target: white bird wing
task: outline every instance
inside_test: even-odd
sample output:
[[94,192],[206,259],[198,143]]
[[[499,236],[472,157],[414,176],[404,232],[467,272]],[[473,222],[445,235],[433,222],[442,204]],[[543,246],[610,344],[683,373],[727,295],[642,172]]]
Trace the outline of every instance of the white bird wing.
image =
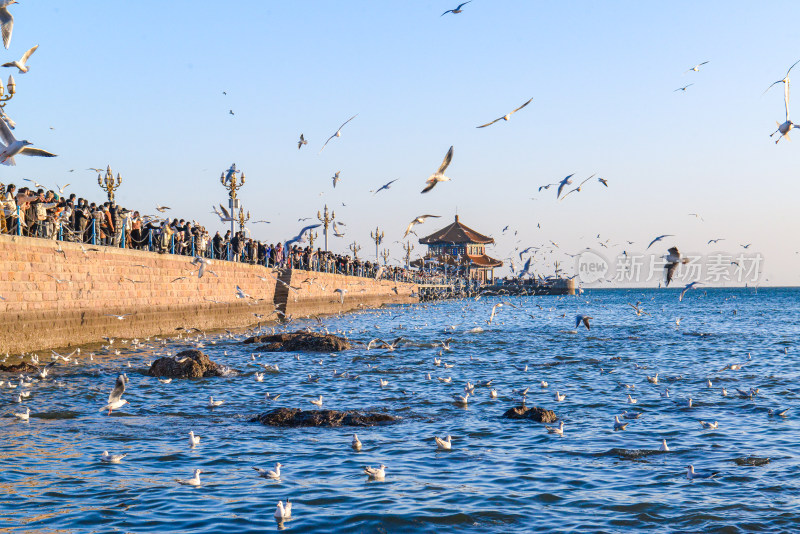
[[6,7],[2,7],[4,8],[0,8],[0,28],[2,31],[2,35],[3,43],[6,49],[10,48],[9,47],[13,29],[13,16],[9,12]]
[[126,380],[124,375],[118,375],[117,379],[114,387],[108,398],[108,403],[112,403],[120,400],[126,388]]
[[11,144],[16,141],[16,140],[8,125],[5,120],[0,120],[0,137],[5,144],[7,146]]
[[[35,148],[26,146],[18,153],[21,155],[33,156],[46,157],[57,157],[57,154],[54,154],[39,148]],[[0,121],[1,122],[5,121]]]
[[24,66],[32,54],[37,50],[39,45],[37,44],[24,53],[19,63]]
[[223,213],[225,218],[229,218],[231,217],[230,214],[226,208],[221,204],[219,205],[222,212]]
[[503,119],[505,117],[500,117],[490,122],[476,127],[477,128],[484,128],[493,124]]
[[520,110],[524,108],[526,106],[531,102],[533,98],[530,98],[530,99],[520,106],[512,111],[509,115],[515,113]]
[[453,153],[453,146],[451,146],[446,154],[442,163],[438,169],[436,174],[443,174],[452,161]]

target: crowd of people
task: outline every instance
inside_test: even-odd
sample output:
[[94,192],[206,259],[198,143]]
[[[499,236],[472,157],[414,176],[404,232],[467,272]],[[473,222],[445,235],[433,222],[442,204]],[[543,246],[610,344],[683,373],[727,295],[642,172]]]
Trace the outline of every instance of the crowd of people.
[[286,250],[283,243],[267,243],[247,237],[244,232],[216,232],[212,237],[206,228],[196,222],[182,219],[144,215],[120,206],[110,201],[99,203],[91,202],[74,194],[62,195],[57,191],[0,184],[0,233],[87,244],[107,246],[250,263],[275,268],[289,267],[307,270],[367,277],[377,277],[399,281],[427,281],[435,274],[384,265],[382,269],[378,262],[370,262],[308,246],[293,245]]

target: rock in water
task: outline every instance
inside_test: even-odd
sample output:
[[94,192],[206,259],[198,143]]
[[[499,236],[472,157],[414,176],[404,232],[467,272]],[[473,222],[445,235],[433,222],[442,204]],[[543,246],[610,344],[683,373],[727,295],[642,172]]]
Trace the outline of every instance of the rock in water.
[[225,368],[209,359],[208,355],[198,350],[192,349],[183,351],[172,357],[162,357],[153,362],[148,372],[149,376],[175,378],[197,378],[215,376],[224,376],[225,372]]
[[356,411],[316,410],[305,411],[291,408],[279,408],[260,415],[252,419],[251,422],[259,422],[266,425],[285,427],[328,427],[351,426],[363,427],[391,423],[401,418],[386,414],[370,412],[364,413]]
[[294,333],[290,333],[256,336],[246,339],[243,343],[247,344],[260,343],[264,344],[255,350],[263,352],[337,352],[351,349],[352,347],[349,341],[341,337],[331,334],[323,334],[299,331]]
[[0,372],[17,373],[23,373],[27,374],[38,373],[39,371],[37,367],[33,365],[26,362],[22,362],[17,364],[11,365],[4,365],[0,364]]
[[503,418],[516,419],[529,419],[541,423],[554,423],[557,419],[556,414],[550,410],[537,407],[528,407],[523,405],[521,406],[513,407],[503,414]]

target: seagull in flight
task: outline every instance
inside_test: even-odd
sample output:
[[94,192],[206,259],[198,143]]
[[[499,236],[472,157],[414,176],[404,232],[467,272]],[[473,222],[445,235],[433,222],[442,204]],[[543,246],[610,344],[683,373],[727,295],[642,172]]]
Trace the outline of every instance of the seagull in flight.
[[685,92],[687,88],[695,84],[691,83],[689,84],[684,86],[676,89],[672,92],[675,92],[680,91]]
[[675,272],[679,265],[688,263],[690,259],[682,256],[677,247],[671,247],[668,251],[666,258],[665,270],[667,271],[666,278],[666,286],[668,286],[672,280]]
[[591,175],[591,176],[580,183],[577,188],[573,189],[568,192],[562,197],[559,199],[561,200],[565,199],[567,196],[573,192],[579,192],[581,191],[581,187],[588,181],[592,179],[595,175],[595,174]]
[[337,184],[340,180],[339,175],[340,175],[340,171],[336,171],[336,172],[332,178],[333,187],[335,188]]
[[421,224],[425,222],[427,218],[438,218],[441,216],[431,215],[421,215],[412,220],[408,226],[404,234],[404,239],[410,233],[413,227],[417,224]]
[[700,220],[700,221],[704,222],[704,220],[700,214],[694,213],[690,213],[689,216],[693,216]]
[[161,206],[159,205],[155,208],[157,212],[163,213],[167,210],[170,210],[171,208],[167,206]]
[[284,246],[288,248],[292,244],[296,242],[301,242],[305,233],[321,226],[321,224],[312,224],[314,225],[309,225],[302,228],[297,235],[287,240]]
[[715,244],[722,240],[726,239],[724,238],[719,238],[715,239],[712,239],[707,242],[707,244],[715,243],[713,244]]
[[608,187],[608,180],[604,178],[599,177],[596,179],[606,187]]
[[696,285],[702,283],[700,282],[696,281],[689,284],[687,284],[680,294],[679,299],[679,301],[682,301],[684,296],[689,289],[694,289]]
[[304,138],[304,134],[302,133],[301,132],[300,138],[298,142],[298,151],[303,145],[307,145],[308,143],[308,141]]
[[571,177],[575,175],[573,173],[564,178],[560,183],[559,181],[559,186],[557,192],[557,199],[559,198],[563,190],[567,185],[571,185],[572,184]]
[[706,64],[710,62],[709,61],[705,61],[696,65],[684,72],[684,74],[685,74],[691,71],[698,72],[701,66]]
[[13,29],[13,24],[14,20],[12,15],[8,11],[9,6],[18,3],[17,0],[0,0],[0,30],[2,33],[3,44],[7,50],[9,47]]
[[648,246],[646,250],[650,248],[651,246],[657,242],[658,242],[667,237],[674,237],[674,235],[666,234],[664,234],[653,239]]
[[112,410],[120,408],[129,402],[121,398],[125,391],[128,379],[125,374],[120,374],[117,378],[113,389],[109,396],[107,405],[100,409],[100,411],[108,409],[108,415],[112,414]]
[[582,322],[588,331],[589,329],[590,331],[590,325],[589,320],[593,318],[592,317],[580,314],[576,316],[576,323],[575,328],[578,328]]
[[[460,4],[454,9],[451,9],[444,12],[440,17],[445,15],[448,13],[458,14],[462,12],[462,7],[467,4],[471,2],[473,0],[467,0],[467,1]],[[7,45],[6,48],[8,48]]]
[[29,69],[26,64],[31,55],[37,50],[39,45],[34,46],[25,52],[20,60],[11,62],[4,63],[2,66],[5,67],[15,67],[19,69],[19,73],[28,73]]
[[798,60],[788,69],[785,76],[781,79],[774,82],[766,89],[762,95],[769,91],[774,85],[781,83],[785,83],[785,84],[789,82],[789,75],[792,69],[799,63],[800,63],[800,60]]
[[0,142],[0,163],[13,166],[15,163],[14,156],[19,155],[47,157],[55,157],[57,155],[38,148],[31,148],[32,143],[27,140],[16,140],[5,120],[0,120],[0,138],[2,138],[2,142]]
[[512,115],[526,106],[532,101],[532,97],[530,99],[520,106],[507,114],[490,122],[476,127],[479,128],[484,128],[493,124],[501,120],[508,121]]
[[390,189],[391,185],[392,184],[398,180],[399,179],[395,179],[383,185],[379,188],[377,190],[371,191],[374,195],[383,190],[387,190]]
[[426,193],[430,191],[435,187],[437,183],[450,180],[451,179],[443,174],[450,164],[453,156],[453,146],[451,146],[445,156],[438,170],[426,180],[426,187],[420,193]]
[[341,131],[344,126],[358,116],[358,114],[356,114],[343,123],[337,130],[334,134],[327,139],[325,143],[321,149],[319,153],[321,153],[324,149],[328,142],[334,138],[341,137]]
[[215,213],[219,217],[221,222],[229,222],[234,220],[233,218],[226,208],[220,204],[221,212],[216,209],[216,207],[212,206],[213,213]]

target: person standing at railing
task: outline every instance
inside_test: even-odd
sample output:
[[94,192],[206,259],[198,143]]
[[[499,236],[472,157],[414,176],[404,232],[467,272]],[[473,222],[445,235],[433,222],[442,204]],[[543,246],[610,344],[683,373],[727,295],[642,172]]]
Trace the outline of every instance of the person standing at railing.
[[15,201],[18,208],[18,217],[17,223],[19,227],[19,234],[28,236],[29,228],[28,222],[29,218],[29,214],[33,212],[30,208],[31,203],[38,198],[26,187],[21,187],[15,197]]
[[16,188],[14,184],[8,184],[5,188],[5,190],[0,190],[0,215],[3,219],[3,224],[7,233],[14,233],[15,229],[15,223],[17,215],[17,207],[15,199],[15,192]]

